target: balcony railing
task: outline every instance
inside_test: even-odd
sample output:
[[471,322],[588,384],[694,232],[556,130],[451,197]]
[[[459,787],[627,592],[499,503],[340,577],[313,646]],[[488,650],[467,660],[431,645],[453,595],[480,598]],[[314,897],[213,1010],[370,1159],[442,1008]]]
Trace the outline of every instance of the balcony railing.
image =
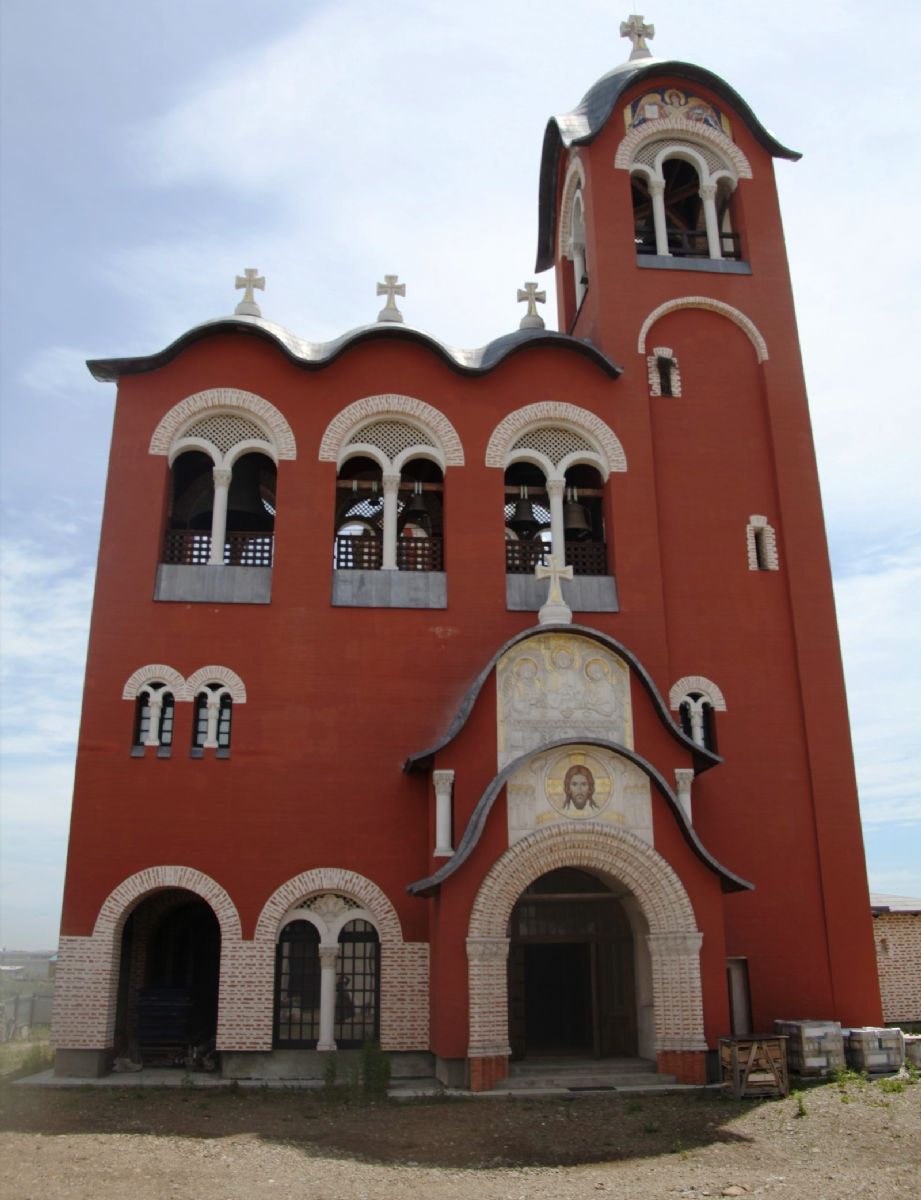
[[[710,259],[709,243],[706,228],[695,230],[668,230],[667,235],[669,254],[674,257]],[[721,254],[724,259],[741,260],[741,245],[740,234],[733,232],[724,232],[719,235]],[[636,230],[635,237],[637,255],[654,255],[658,252],[654,230]]]
[[[334,565],[336,570],[380,570],[382,565],[382,541],[377,537],[357,535],[339,535],[335,538]],[[396,544],[396,558],[397,568],[402,571],[423,571],[430,572],[443,570],[443,539],[432,537],[398,537]]]
[[[606,543],[587,541],[566,541],[565,546],[565,564],[573,567],[574,575],[585,576],[602,576],[607,574]],[[506,574],[533,574],[537,563],[548,564],[552,548],[548,542],[507,540],[506,545]]]
[[[224,547],[224,565],[265,567],[272,566],[274,534],[265,532],[231,532],[226,535]],[[211,539],[210,534],[198,531],[170,530],[165,535],[162,561],[169,564],[208,565],[210,558]]]

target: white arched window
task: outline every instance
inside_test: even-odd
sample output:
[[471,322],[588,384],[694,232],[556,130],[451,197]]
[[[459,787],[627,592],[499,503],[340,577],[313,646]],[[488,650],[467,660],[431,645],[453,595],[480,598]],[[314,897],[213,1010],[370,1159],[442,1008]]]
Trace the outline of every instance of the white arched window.
[[440,572],[444,570],[444,530],[443,513],[446,455],[438,434],[425,423],[403,414],[387,414],[361,422],[345,437],[339,453],[334,522],[336,569],[372,569]]
[[170,466],[170,494],[162,560],[166,564],[272,566],[278,460],[295,457],[294,434],[278,410],[256,395],[230,388],[200,392],[179,403],[165,415],[152,436],[150,453],[167,455]]
[[139,688],[135,704],[135,715],[133,748],[143,754],[145,746],[157,747],[159,756],[168,757],[172,747],[175,704],[175,697],[172,691],[162,680],[151,680]]
[[715,712],[726,711],[726,702],[720,689],[715,683],[701,676],[685,677],[674,684],[669,693],[670,708],[677,713],[683,732],[697,744],[715,753],[717,749]]
[[559,247],[561,255],[572,263],[572,274],[575,309],[577,313],[587,291],[589,281],[587,259],[587,245],[585,211],[585,177],[580,158],[574,155],[569,166],[561,194]]
[[236,673],[225,667],[210,666],[199,669],[187,681],[186,690],[193,702],[192,757],[203,757],[206,751],[213,750],[216,757],[225,758],[230,754],[233,712],[235,705],[246,702],[246,692],[242,681]]
[[779,571],[779,558],[777,549],[776,532],[763,515],[751,515],[746,528],[747,553],[749,569],[753,571]]

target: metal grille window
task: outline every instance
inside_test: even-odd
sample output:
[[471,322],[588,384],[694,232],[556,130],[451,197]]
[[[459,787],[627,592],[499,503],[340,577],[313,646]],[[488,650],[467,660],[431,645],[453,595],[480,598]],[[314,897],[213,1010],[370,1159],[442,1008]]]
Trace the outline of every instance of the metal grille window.
[[377,1041],[379,1036],[380,982],[380,944],[376,930],[369,922],[359,919],[346,923],[340,935],[340,951],[337,963],[334,1034],[338,1048],[359,1048],[368,1040]]
[[392,462],[405,449],[416,446],[434,446],[434,441],[427,434],[412,426],[401,422],[391,421],[378,421],[358,430],[348,440],[348,445],[357,444],[373,445],[384,452]]
[[595,449],[588,440],[574,431],[561,427],[541,427],[527,431],[517,440],[512,448],[512,451],[525,448],[541,451],[555,466],[568,455],[579,450],[593,451]]
[[319,931],[310,921],[292,921],[283,929],[277,946],[274,1027],[274,1046],[282,1047],[315,1048],[319,1037],[320,1015],[320,984]]
[[229,414],[219,414],[202,419],[184,433],[187,438],[200,437],[212,442],[224,454],[240,442],[253,440],[269,444],[269,440],[263,431],[254,423],[241,417]]

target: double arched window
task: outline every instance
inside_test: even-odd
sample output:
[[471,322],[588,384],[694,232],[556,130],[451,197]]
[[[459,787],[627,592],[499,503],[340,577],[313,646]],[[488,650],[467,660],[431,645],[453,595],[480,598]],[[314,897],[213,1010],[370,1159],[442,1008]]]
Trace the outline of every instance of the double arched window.
[[669,694],[670,708],[677,713],[682,730],[696,744],[715,753],[717,752],[716,722],[715,713],[721,711],[726,712],[726,703],[720,688],[710,680],[701,676],[683,677],[673,685]]
[[730,202],[737,183],[735,169],[713,148],[668,137],[645,142],[630,167],[637,254],[716,259],[741,257],[739,238],[732,228]]
[[158,757],[169,757],[174,743],[174,720],[177,702],[192,702],[191,757],[201,758],[209,749],[218,757],[228,758],[231,744],[231,722],[234,704],[246,702],[246,692],[242,679],[227,666],[213,665],[200,668],[187,678],[173,668],[162,664],[150,664],[135,671],[124,686],[122,698],[135,702],[132,755],[142,758],[147,747],[156,747]]
[[274,1010],[274,1045],[279,1048],[305,1048],[325,1050],[359,1048],[369,1041],[378,1042],[380,1033],[380,938],[369,915],[346,897],[328,894],[308,900],[284,917],[277,941]]

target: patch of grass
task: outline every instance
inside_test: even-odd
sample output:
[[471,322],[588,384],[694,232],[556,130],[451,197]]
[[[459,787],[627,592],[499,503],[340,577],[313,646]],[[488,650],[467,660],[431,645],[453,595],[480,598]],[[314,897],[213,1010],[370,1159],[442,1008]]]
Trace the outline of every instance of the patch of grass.
[[791,1098],[795,1100],[797,1107],[795,1115],[799,1118],[803,1118],[808,1115],[808,1111],[806,1107],[804,1094],[801,1090],[795,1089],[791,1092]]
[[878,1081],[879,1090],[885,1093],[901,1093],[905,1091],[906,1083],[904,1080],[897,1078],[883,1078]]

